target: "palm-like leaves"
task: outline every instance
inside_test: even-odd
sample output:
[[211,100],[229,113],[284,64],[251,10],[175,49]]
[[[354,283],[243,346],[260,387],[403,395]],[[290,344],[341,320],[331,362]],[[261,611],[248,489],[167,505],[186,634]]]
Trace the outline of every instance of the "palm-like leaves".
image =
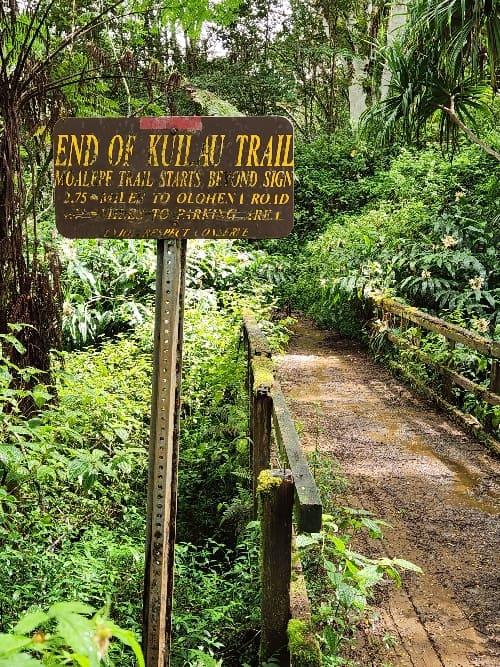
[[421,43],[431,36],[443,44],[442,56],[455,71],[463,71],[465,66],[481,78],[487,61],[493,85],[496,86],[500,57],[500,0],[442,0],[436,4],[435,0],[418,0],[414,3],[411,15],[413,27],[411,34],[414,39]]
[[[55,4],[54,0],[36,0],[32,3],[24,3],[21,10],[16,2],[0,2],[0,331],[6,331],[8,322],[25,322],[35,325],[24,335],[27,351],[18,362],[44,369],[49,369],[49,349],[59,344],[59,267],[55,255],[48,248],[44,260],[40,249],[35,201],[35,193],[43,176],[37,168],[37,160],[48,166],[48,160],[43,159],[46,137],[65,103],[64,91],[69,85],[81,82],[90,72],[86,59],[81,60],[82,68],[75,67],[74,43],[101,23],[106,15],[125,1],[114,0],[82,27],[76,27],[57,39],[51,30],[50,14]],[[71,48],[71,70],[65,68],[64,53]],[[31,172],[31,202],[26,186],[25,174]],[[23,157],[27,152],[30,158],[23,163]]]
[[488,113],[488,93],[491,100],[491,88],[488,84],[490,74],[495,89],[500,49],[500,0],[443,0],[437,3],[430,0],[416,0],[412,6],[406,31],[402,40],[387,50],[386,62],[391,75],[388,96],[365,113],[362,119],[366,133],[386,144],[399,132],[410,141],[418,137],[428,122],[438,116],[440,141],[447,146],[455,146],[462,132],[491,155],[500,160],[500,154],[482,141],[476,133],[475,122],[478,112]]

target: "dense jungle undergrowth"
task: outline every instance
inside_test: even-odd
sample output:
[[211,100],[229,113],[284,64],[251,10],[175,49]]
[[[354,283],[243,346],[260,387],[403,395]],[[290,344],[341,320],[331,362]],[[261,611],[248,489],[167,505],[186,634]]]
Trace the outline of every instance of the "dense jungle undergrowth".
[[[173,656],[173,667],[253,666],[259,662],[259,526],[250,519],[247,423],[241,326],[242,309],[252,308],[277,350],[287,342],[287,312],[303,312],[325,327],[365,340],[382,360],[391,360],[384,345],[387,322],[378,320],[376,335],[368,336],[363,324],[373,315],[369,295],[379,290],[484,335],[498,339],[500,196],[499,109],[500,13],[498,0],[411,0],[406,27],[396,40],[394,15],[402,3],[388,1],[220,0],[81,2],[3,0],[0,4],[0,667],[139,665],[150,397],[155,246],[145,241],[62,240],[55,232],[51,168],[51,133],[57,120],[64,116],[286,115],[294,122],[296,135],[295,231],[280,241],[191,242],[188,268]],[[372,562],[349,548],[358,530],[380,540],[384,519],[330,503],[344,491],[341,470],[316,470],[328,513],[323,534],[300,537],[324,665],[347,665],[344,649],[368,615],[374,589],[383,579],[399,581],[407,561]],[[479,384],[487,384],[488,359],[456,346],[451,363]],[[500,413],[463,392],[460,407],[498,428]],[[442,338],[432,334],[421,341],[426,353],[439,360],[447,353]],[[401,359],[427,384],[437,380],[408,354]],[[360,123],[351,98],[356,90],[365,112]]]

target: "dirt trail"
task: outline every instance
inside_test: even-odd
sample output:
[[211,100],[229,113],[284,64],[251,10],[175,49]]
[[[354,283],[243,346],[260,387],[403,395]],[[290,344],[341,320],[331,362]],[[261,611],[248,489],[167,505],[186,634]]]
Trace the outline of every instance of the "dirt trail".
[[463,667],[474,665],[492,667],[500,665],[500,651],[494,639],[498,626],[499,579],[498,574],[500,463],[488,454],[484,447],[466,435],[444,416],[416,397],[355,343],[317,329],[310,322],[300,322],[296,327],[289,351],[279,362],[279,378],[295,419],[302,425],[302,441],[307,450],[317,448],[324,455],[331,454],[339,463],[350,484],[345,504],[370,510],[393,526],[386,530],[384,544],[365,544],[372,554],[383,553],[408,559],[420,565],[425,571],[424,576],[408,575],[401,591],[388,586],[377,602],[380,619],[377,634],[392,634],[399,642],[394,650],[385,649],[382,642],[373,642],[367,635],[357,648],[353,657],[361,667],[386,664],[420,667]]

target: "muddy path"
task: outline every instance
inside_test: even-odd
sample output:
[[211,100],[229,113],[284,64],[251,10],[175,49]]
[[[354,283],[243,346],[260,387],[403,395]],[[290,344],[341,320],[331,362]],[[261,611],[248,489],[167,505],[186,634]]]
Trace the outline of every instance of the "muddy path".
[[402,590],[387,586],[375,604],[379,619],[374,636],[391,635],[397,639],[397,647],[388,649],[370,633],[360,639],[352,657],[361,667],[387,664],[420,667],[477,665],[483,667],[500,666],[500,651],[494,637],[498,637],[499,585],[499,495],[500,463],[480,445],[427,403],[418,398],[357,344],[316,328],[311,322],[297,323],[288,353],[279,359],[279,378],[295,419],[299,422],[303,444],[307,450],[317,449],[322,456],[336,458],[349,482],[349,490],[343,504],[368,509],[391,524],[382,542],[362,544],[372,555],[383,554],[412,560],[424,569],[425,575],[407,575]]

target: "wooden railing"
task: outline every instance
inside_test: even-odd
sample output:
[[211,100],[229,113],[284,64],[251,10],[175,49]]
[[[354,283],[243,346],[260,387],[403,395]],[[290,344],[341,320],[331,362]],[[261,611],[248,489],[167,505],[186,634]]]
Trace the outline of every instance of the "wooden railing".
[[[298,532],[318,532],[321,528],[322,506],[317,486],[310,470],[283,393],[275,376],[269,343],[251,313],[244,317],[243,329],[247,358],[247,381],[249,401],[249,431],[254,508],[255,516],[260,515],[262,540],[261,593],[262,629],[260,652],[261,663],[273,659],[283,666],[302,665],[306,655],[310,666],[321,665],[321,656],[311,625],[310,607],[299,559],[293,552],[294,534],[293,518],[295,509],[295,527]],[[293,631],[293,642],[288,642],[288,634]]]
[[[388,341],[400,349],[408,351],[418,360],[438,373],[443,379],[440,392],[424,383],[413,375],[401,364],[396,363],[397,367],[417,385],[418,389],[448,412],[464,426],[497,453],[500,453],[500,447],[491,419],[487,418],[483,423],[474,417],[463,412],[455,403],[454,386],[473,394],[479,399],[492,406],[500,405],[500,343],[409,306],[396,299],[372,294],[371,298],[379,315],[379,321],[383,326],[384,335]],[[453,351],[457,344],[476,351],[489,359],[489,386],[485,387],[478,384],[451,367]],[[415,324],[418,329],[439,334],[446,339],[448,351],[447,358],[443,363],[434,359],[420,347],[420,340],[410,340],[390,329],[399,329],[402,333],[409,323]],[[377,329],[377,325],[371,322],[372,328]]]

